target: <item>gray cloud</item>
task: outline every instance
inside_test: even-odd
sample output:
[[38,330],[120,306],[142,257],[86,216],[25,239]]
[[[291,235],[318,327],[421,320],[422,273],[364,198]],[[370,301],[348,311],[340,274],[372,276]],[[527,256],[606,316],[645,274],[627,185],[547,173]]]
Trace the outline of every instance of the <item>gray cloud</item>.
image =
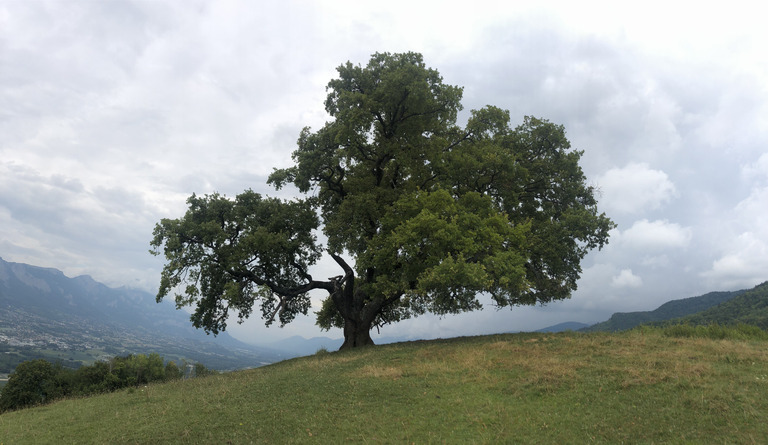
[[[665,4],[663,16],[650,5],[613,9],[584,4],[528,5],[484,1],[456,12],[425,1],[383,6],[344,1],[316,3],[286,1],[230,2],[147,1],[79,2],[5,2],[0,5],[0,222],[0,257],[60,269],[71,275],[85,273],[109,284],[155,289],[162,262],[146,253],[153,225],[162,218],[182,215],[188,195],[218,191],[232,196],[247,188],[287,198],[292,190],[271,191],[264,182],[273,167],[287,167],[301,127],[323,125],[325,86],[341,62],[365,63],[373,51],[420,51],[447,83],[463,85],[465,111],[491,104],[509,109],[515,121],[532,114],[564,125],[574,148],[584,150],[583,165],[590,182],[601,190],[601,208],[619,224],[607,248],[587,255],[578,289],[572,299],[543,307],[490,310],[454,317],[423,317],[386,329],[381,333],[431,337],[532,329],[567,320],[600,321],[616,311],[651,309],[668,300],[720,289],[747,287],[768,279],[768,156],[768,65],[758,44],[768,38],[757,18],[697,5],[697,21],[690,21],[687,9]],[[232,329],[243,338],[319,334],[310,316],[282,329],[263,329],[257,319]],[[324,261],[316,273],[334,275],[335,264]]]

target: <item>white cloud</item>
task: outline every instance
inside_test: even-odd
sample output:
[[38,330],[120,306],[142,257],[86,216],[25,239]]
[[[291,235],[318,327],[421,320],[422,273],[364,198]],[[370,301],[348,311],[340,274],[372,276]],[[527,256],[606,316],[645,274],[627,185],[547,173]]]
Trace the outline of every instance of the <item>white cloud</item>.
[[601,206],[610,214],[614,212],[626,214],[634,214],[656,209],[671,201],[677,194],[675,186],[664,171],[651,169],[646,163],[630,163],[622,168],[612,168],[597,178],[598,186],[602,194],[600,201]]
[[712,263],[711,269],[701,274],[711,282],[723,287],[746,287],[753,286],[768,279],[768,242],[764,239],[757,237],[754,233],[746,232],[737,237],[724,255]]
[[731,212],[727,225],[718,235],[719,256],[711,263],[711,268],[702,274],[709,282],[735,286],[747,287],[768,280],[768,186],[762,185],[768,177],[768,157],[764,154],[757,162],[744,171],[755,181],[749,196],[737,204]]
[[691,228],[683,227],[676,223],[671,223],[665,220],[648,221],[647,219],[643,219],[636,222],[628,229],[619,235],[619,239],[623,246],[639,250],[650,250],[679,249],[688,246],[692,238],[692,232]]
[[746,163],[741,169],[741,178],[749,194],[732,208],[726,211],[722,220],[717,224],[718,232],[713,234],[718,250],[708,269],[701,274],[708,282],[722,286],[748,287],[768,280],[768,154],[763,153],[753,162]]
[[764,153],[754,162],[743,166],[741,174],[743,179],[747,181],[759,183],[768,182],[768,153]]
[[668,267],[671,263],[670,259],[668,255],[659,255],[657,256],[644,256],[640,264],[652,268],[659,268]]
[[638,276],[633,273],[631,269],[622,269],[620,273],[612,278],[611,286],[619,288],[628,287],[638,287],[642,285],[642,279]]

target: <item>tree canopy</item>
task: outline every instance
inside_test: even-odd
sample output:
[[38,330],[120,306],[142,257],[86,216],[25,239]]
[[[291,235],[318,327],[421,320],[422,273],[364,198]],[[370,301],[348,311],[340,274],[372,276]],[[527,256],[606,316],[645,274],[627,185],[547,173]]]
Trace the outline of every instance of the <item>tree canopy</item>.
[[[310,310],[310,290],[321,289],[327,295],[317,315],[318,326],[344,328],[344,348],[371,344],[370,329],[429,312],[443,315],[482,308],[477,295],[488,294],[496,306],[532,305],[570,297],[581,272],[580,262],[589,250],[606,245],[613,222],[597,209],[594,187],[588,186],[579,163],[582,152],[570,148],[563,126],[529,116],[518,127],[510,127],[510,112],[493,106],[471,111],[465,127],[457,124],[463,88],[444,84],[437,70],[426,67],[421,54],[376,53],[365,66],[347,63],[338,67],[338,78],[329,81],[325,108],[332,119],[318,130],[302,129],[290,168],[274,170],[268,182],[278,189],[292,183],[303,196],[289,201],[266,197],[249,190],[231,199],[217,193],[188,199],[189,209],[181,219],[164,219],[155,226],[152,253],[166,257],[157,301],[173,293],[178,307],[194,305],[193,324],[215,334],[225,329],[230,314],[245,320],[257,303],[268,326],[278,318],[282,325]],[[315,280],[310,269],[325,252],[339,265],[339,276]],[[321,229],[328,242],[321,246],[314,233]]]

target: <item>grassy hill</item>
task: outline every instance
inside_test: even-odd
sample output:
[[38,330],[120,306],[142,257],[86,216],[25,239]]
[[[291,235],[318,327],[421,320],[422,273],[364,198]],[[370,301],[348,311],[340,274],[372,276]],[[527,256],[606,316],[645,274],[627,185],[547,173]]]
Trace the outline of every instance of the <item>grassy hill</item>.
[[250,370],[133,389],[91,398],[64,400],[51,405],[0,415],[0,443],[328,443],[357,442],[412,443],[660,443],[765,443],[768,439],[768,341],[672,337],[663,329],[642,329],[619,333],[514,334],[393,344],[352,351],[321,353]]

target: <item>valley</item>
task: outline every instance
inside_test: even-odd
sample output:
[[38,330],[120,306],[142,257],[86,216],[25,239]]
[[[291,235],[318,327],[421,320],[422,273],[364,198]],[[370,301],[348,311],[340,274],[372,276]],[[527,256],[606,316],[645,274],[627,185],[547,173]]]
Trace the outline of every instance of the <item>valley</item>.
[[293,356],[283,351],[255,347],[242,343],[224,333],[214,337],[192,327],[185,312],[175,310],[172,305],[155,303],[151,294],[126,288],[115,289],[107,287],[87,277],[67,278],[60,271],[15,263],[8,263],[0,259],[0,361],[0,378],[9,373],[17,364],[27,360],[43,358],[74,368],[120,355],[158,353],[166,359],[178,362],[199,362],[212,369],[223,371],[257,367]]

